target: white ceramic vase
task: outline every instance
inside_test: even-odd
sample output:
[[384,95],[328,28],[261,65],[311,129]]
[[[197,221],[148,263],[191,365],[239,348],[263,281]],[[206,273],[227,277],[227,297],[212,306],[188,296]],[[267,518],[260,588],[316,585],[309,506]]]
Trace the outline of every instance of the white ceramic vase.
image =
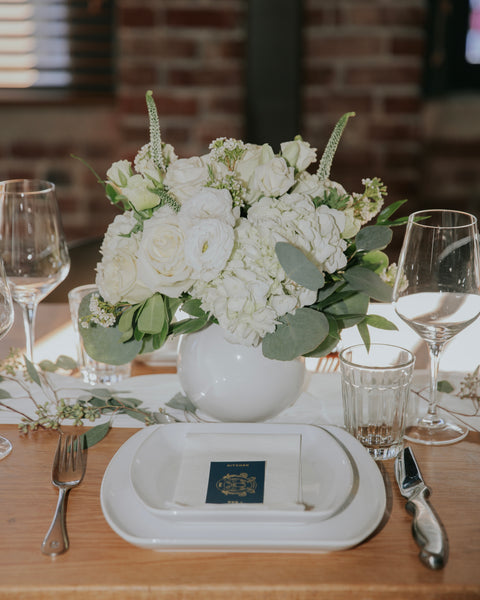
[[211,325],[201,331],[183,336],[179,343],[177,370],[181,385],[185,394],[199,411],[217,420],[224,422],[260,422],[272,418],[294,403],[302,392],[305,379],[305,364],[301,357],[291,361],[272,360],[263,356],[261,346],[251,347],[230,343],[224,338],[223,331],[218,325]]

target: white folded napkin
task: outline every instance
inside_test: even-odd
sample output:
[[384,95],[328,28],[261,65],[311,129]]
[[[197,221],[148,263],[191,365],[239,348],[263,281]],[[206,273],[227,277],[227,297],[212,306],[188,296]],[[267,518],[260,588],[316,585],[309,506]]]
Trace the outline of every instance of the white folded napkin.
[[301,496],[301,434],[223,434],[207,433],[203,434],[189,433],[185,439],[185,444],[172,503],[168,503],[171,508],[230,510],[305,510]]

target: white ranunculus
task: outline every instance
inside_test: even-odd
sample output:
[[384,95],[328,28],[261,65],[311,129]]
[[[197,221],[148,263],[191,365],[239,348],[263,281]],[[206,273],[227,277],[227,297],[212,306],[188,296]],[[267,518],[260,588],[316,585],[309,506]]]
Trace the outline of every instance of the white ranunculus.
[[235,169],[244,185],[248,185],[251,177],[258,166],[266,163],[274,158],[274,152],[270,145],[266,144],[262,145],[246,144],[246,150],[241,159],[236,164]]
[[251,187],[262,195],[274,197],[284,194],[295,184],[294,167],[289,167],[284,159],[280,157],[275,157],[265,164],[261,165],[256,168],[252,178]]
[[234,241],[234,234],[233,227],[218,219],[201,218],[186,231],[185,254],[185,260],[193,269],[192,278],[199,279],[205,281],[210,281],[220,274],[232,252]]
[[151,191],[152,183],[149,179],[145,179],[142,175],[138,174],[131,177],[128,181],[127,186],[122,189],[122,192],[134,208],[139,211],[155,207],[160,203],[160,197]]
[[113,183],[117,187],[122,188],[126,186],[128,181],[133,174],[132,169],[131,163],[127,160],[122,160],[116,162],[111,165],[106,174],[109,181]]
[[142,280],[147,281],[149,285],[155,292],[159,292],[171,297],[177,297],[191,286],[192,282],[191,277],[192,268],[185,262],[185,234],[180,224],[178,216],[170,207],[164,206],[157,210],[151,218],[144,222],[144,227],[138,250],[138,271]]
[[194,222],[200,219],[217,219],[233,227],[235,223],[238,209],[234,211],[232,205],[232,198],[230,192],[225,189],[201,188],[199,192],[191,196],[183,202],[179,214],[179,216],[182,222]]
[[311,147],[309,143],[299,140],[294,140],[292,141],[281,143],[281,154],[286,160],[290,166],[294,167],[299,171],[305,171],[309,165],[316,160],[316,149]]
[[181,203],[191,196],[199,191],[207,182],[209,175],[207,164],[201,157],[192,157],[187,159],[178,159],[169,165],[164,181],[164,183],[179,202]]

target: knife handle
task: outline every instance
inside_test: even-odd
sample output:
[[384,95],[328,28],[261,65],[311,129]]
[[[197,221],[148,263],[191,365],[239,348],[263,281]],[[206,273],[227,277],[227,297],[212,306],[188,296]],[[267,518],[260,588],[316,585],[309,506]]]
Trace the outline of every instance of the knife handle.
[[412,530],[414,538],[421,550],[419,556],[421,561],[428,567],[435,570],[443,568],[447,562],[448,546],[448,540],[442,524],[428,501],[429,491],[427,486],[409,499],[406,505],[407,510],[413,514]]

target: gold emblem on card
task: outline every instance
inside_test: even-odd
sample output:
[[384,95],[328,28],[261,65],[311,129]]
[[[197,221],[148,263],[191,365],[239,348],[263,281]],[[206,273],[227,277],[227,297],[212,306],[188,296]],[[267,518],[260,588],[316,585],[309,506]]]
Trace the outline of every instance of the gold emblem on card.
[[249,494],[255,494],[257,487],[256,476],[249,476],[248,473],[237,473],[235,474],[226,474],[221,479],[216,482],[216,488],[222,493],[227,496],[234,495],[240,497],[245,497]]

